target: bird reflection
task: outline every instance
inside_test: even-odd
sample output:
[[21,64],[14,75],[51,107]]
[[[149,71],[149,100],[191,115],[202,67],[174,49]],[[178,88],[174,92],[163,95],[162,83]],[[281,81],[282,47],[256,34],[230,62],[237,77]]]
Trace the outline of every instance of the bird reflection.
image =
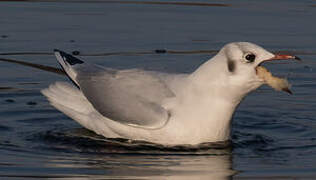
[[[199,147],[186,146],[170,147],[161,147],[163,146],[144,142],[140,142],[121,139],[106,139],[91,132],[81,128],[68,133],[51,134],[45,136],[56,136],[53,138],[48,137],[48,139],[54,139],[58,142],[62,142],[64,149],[75,151],[72,154],[79,152],[79,156],[54,158],[59,160],[50,161],[48,166],[57,168],[57,174],[67,174],[66,179],[105,179],[109,178],[114,179],[181,179],[201,179],[224,180],[231,179],[233,175],[237,173],[232,167],[232,149],[229,141],[216,144],[203,144]],[[73,178],[67,169],[74,173]],[[80,175],[78,178],[78,172]]]

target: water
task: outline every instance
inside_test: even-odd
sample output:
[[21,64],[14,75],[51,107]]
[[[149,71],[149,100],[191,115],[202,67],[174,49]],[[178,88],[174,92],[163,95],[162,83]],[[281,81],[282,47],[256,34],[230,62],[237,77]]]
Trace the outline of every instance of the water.
[[[303,59],[302,63],[287,63],[265,64],[274,74],[289,77],[294,95],[276,92],[265,86],[250,94],[242,103],[235,114],[233,124],[232,141],[218,144],[205,144],[201,147],[178,147],[168,148],[143,142],[132,142],[121,139],[105,139],[88,131],[49,105],[39,91],[55,81],[67,80],[65,76],[58,74],[6,62],[0,62],[0,179],[198,179],[313,179],[316,175],[316,103],[315,90],[316,28],[315,24],[316,8],[314,1],[296,1],[284,0],[257,2],[251,1],[198,1],[183,1],[179,4],[170,4],[171,1],[148,1],[141,3],[119,1],[114,2],[102,1],[60,1],[0,2],[0,53],[32,52],[28,54],[4,55],[0,57],[49,66],[58,67],[55,59],[51,53],[55,47],[69,52],[79,51],[84,59],[90,62],[121,69],[134,67],[169,72],[191,72],[198,66],[213,55],[210,50],[217,50],[230,41],[251,41],[273,51],[293,51]],[[154,53],[158,48],[175,51],[208,51],[211,53]],[[113,52],[117,54],[109,56],[91,56]]]

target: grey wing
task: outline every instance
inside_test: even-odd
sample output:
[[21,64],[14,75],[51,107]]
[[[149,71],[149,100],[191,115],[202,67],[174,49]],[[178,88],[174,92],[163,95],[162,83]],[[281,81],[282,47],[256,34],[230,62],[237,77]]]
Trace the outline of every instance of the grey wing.
[[83,93],[98,112],[110,119],[122,123],[134,126],[153,129],[163,127],[169,119],[169,113],[165,108],[161,106],[163,99],[174,97],[174,94],[160,78],[148,72],[140,70],[127,70],[119,71],[92,66],[94,68],[86,68],[80,68],[76,69],[77,74],[76,79]]

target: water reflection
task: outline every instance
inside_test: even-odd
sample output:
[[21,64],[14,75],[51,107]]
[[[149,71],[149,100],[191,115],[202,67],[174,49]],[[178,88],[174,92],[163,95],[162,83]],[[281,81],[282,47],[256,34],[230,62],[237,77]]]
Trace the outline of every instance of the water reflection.
[[[98,179],[115,178],[124,179],[126,178],[131,179],[135,178],[137,179],[141,178],[158,179],[201,179],[224,180],[229,179],[237,172],[232,169],[232,159],[230,154],[223,155],[191,156],[175,155],[161,155],[157,156],[153,155],[121,155],[109,154],[107,155],[97,156],[93,158],[89,157],[75,160],[76,159],[68,160],[54,160],[47,165],[50,167],[54,167],[66,172],[57,172],[61,174],[67,173],[67,169],[72,169],[71,172],[81,176],[82,179]],[[78,176],[72,178],[68,176],[67,179],[78,179]]]
[[[40,142],[39,145],[33,148],[39,159],[38,166],[45,164],[40,168],[48,178],[63,179],[105,179],[109,178],[114,179],[204,179],[224,180],[229,179],[237,172],[232,169],[232,150],[230,142],[225,142],[208,144],[204,144],[199,147],[186,146],[170,147],[139,141],[133,141],[122,139],[107,139],[82,128],[63,131],[58,130],[40,133],[35,135],[29,139],[32,143]],[[42,176],[39,172],[34,176]],[[47,161],[43,163],[44,156]],[[19,176],[26,176],[24,173]],[[59,152],[57,156],[55,152]]]
[[[29,136],[28,142],[32,142],[33,146],[28,148],[19,146],[9,146],[5,144],[1,144],[0,157],[2,161],[0,164],[0,179],[28,177],[35,179],[77,179],[145,179],[202,179],[223,180],[230,179],[237,172],[232,169],[232,154],[231,145],[222,147],[218,146],[213,147],[204,145],[200,148],[196,147],[188,148],[190,147],[163,148],[158,145],[141,142],[132,142],[120,139],[107,139],[81,128],[76,130],[54,131],[39,133]],[[11,158],[15,158],[19,163],[11,163]],[[13,154],[10,152],[19,152]]]

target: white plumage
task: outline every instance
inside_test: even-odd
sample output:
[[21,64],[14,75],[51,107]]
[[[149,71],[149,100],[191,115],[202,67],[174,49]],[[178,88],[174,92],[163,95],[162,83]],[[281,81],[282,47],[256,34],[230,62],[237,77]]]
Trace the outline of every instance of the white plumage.
[[[136,140],[141,140],[168,145],[189,144],[197,144],[205,142],[225,141],[230,138],[231,121],[234,111],[244,96],[264,83],[263,79],[257,76],[256,69],[263,61],[274,59],[274,55],[258,46],[247,42],[231,43],[223,47],[219,53],[210,60],[206,62],[191,74],[170,74],[136,69],[124,70],[110,69],[87,63],[61,51],[55,49],[55,54],[60,64],[76,86],[62,82],[58,82],[41,91],[53,106],[75,120],[83,126],[101,135],[111,138],[124,138]],[[249,54],[256,56],[253,61],[249,60]]]

